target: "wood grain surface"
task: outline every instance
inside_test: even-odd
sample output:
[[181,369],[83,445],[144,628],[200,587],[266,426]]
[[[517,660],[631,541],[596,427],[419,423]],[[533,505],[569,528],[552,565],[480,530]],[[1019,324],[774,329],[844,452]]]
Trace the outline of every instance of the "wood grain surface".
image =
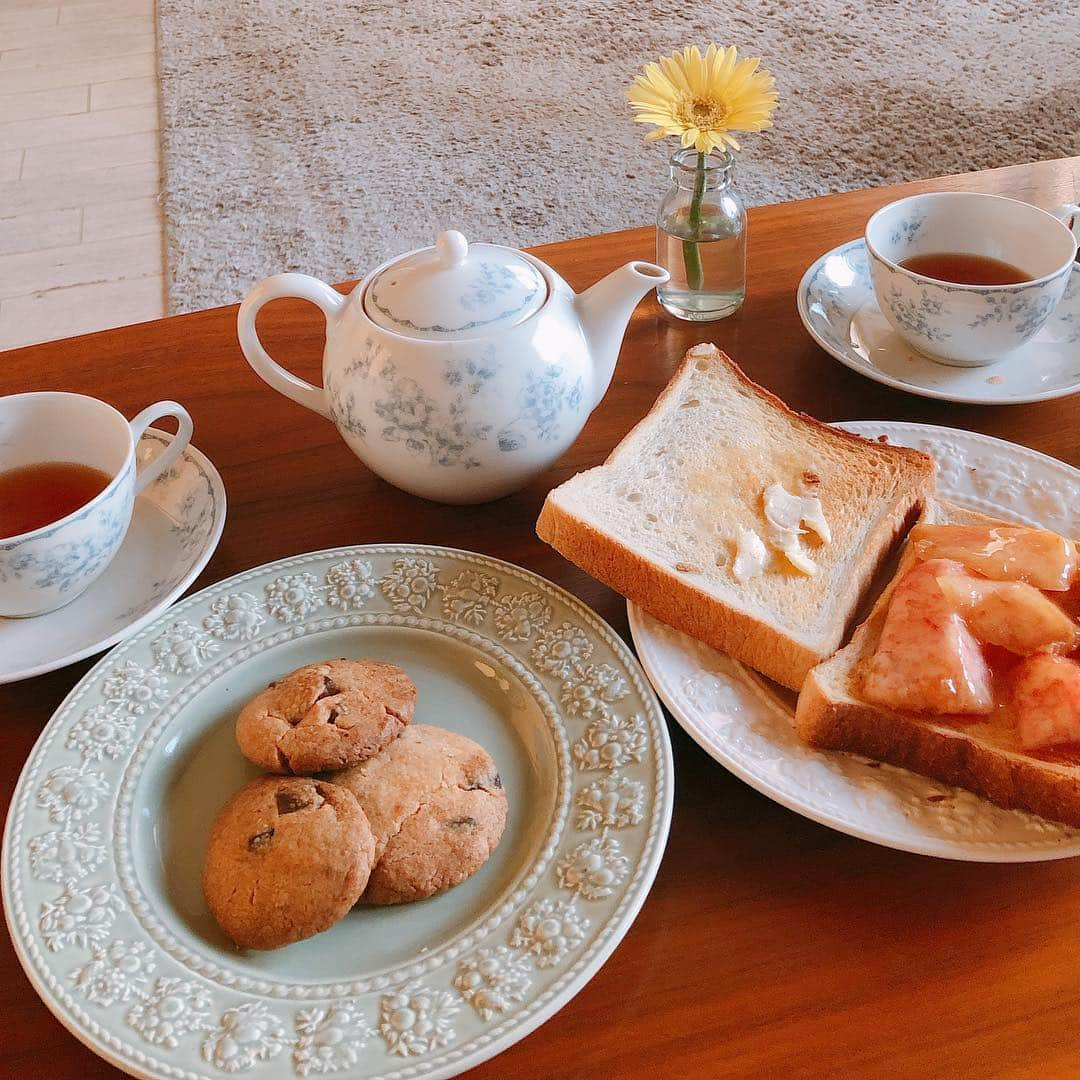
[[[667,853],[651,895],[627,937],[598,975],[566,1008],[526,1039],[470,1075],[477,1077],[1079,1076],[1080,973],[1077,918],[1080,860],[1014,866],[955,863],[902,854],[836,833],[789,812],[734,779],[671,724],[677,771],[675,813]],[[129,415],[162,396],[185,403],[195,422],[194,441],[221,469],[230,502],[224,538],[196,587],[282,556],[337,545],[394,541],[439,543],[477,550],[521,564],[570,589],[626,635],[625,604],[535,539],[533,524],[547,489],[599,461],[647,410],[687,347],[712,340],[792,406],[826,420],[887,418],[928,422],[987,432],[1080,465],[1080,398],[1011,407],[963,406],[917,398],[864,380],[814,346],[795,313],[795,289],[806,266],[830,247],[860,234],[869,214],[891,199],[921,190],[962,189],[1008,194],[1047,207],[1079,198],[1080,157],[762,208],[750,214],[748,295],[744,308],[728,321],[695,325],[671,320],[650,297],[634,314],[610,391],[573,447],[548,473],[519,494],[483,507],[447,507],[418,500],[379,481],[349,453],[331,424],[271,391],[249,370],[237,346],[233,306],[4,353],[0,359],[0,390],[65,389],[101,396]],[[59,1025],[35,995],[4,935],[0,950],[0,1075],[61,1079],[117,1075]],[[0,690],[0,793],[6,806],[27,755],[45,722],[91,661]],[[630,258],[653,257],[653,229],[638,229],[536,249],[579,290]],[[260,317],[260,333],[270,353],[305,378],[318,382],[324,330],[318,310],[298,302],[279,301]]]

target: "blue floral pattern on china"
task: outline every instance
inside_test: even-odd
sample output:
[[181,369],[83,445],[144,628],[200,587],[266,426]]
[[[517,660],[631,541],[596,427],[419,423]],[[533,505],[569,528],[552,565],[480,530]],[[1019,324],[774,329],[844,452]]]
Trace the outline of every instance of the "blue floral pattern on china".
[[[971,331],[991,326],[1010,328],[1022,342],[1037,334],[1060,302],[1045,283],[1026,283],[1004,292],[1000,286],[981,288],[966,285],[956,286],[936,281],[926,286],[878,258],[876,265],[879,271],[889,275],[891,282],[889,291],[890,311],[893,319],[899,326],[930,344],[943,343],[954,335],[942,325],[940,318],[945,312],[943,301],[936,299],[934,294],[961,293],[964,299],[981,302],[985,307],[965,323]],[[1066,267],[1050,284],[1070,274],[1072,268]]]
[[510,268],[504,265],[495,265],[484,261],[478,264],[479,277],[471,282],[459,298],[459,303],[467,312],[480,310],[493,303],[500,297],[513,290],[517,280]]
[[889,295],[893,320],[905,329],[929,342],[940,343],[946,341],[952,336],[950,332],[935,324],[935,317],[942,315],[943,303],[932,298],[924,288],[917,298],[906,297],[898,289],[892,288]]
[[1036,333],[1043,324],[1055,305],[1052,297],[1038,293],[1026,295],[998,294],[986,294],[982,296],[988,306],[988,310],[979,315],[967,325],[972,329],[991,324],[1014,324],[1019,334],[1026,336]]
[[[369,300],[374,308],[401,329],[424,333],[430,332],[454,334],[502,323],[511,323],[532,306],[544,286],[539,282],[517,297],[516,301],[486,317],[467,319],[458,325],[452,326],[441,323],[422,325],[407,317],[391,310],[386,302],[380,299],[378,290],[383,274],[370,285]],[[506,295],[521,287],[521,281],[508,266],[481,261],[476,266],[477,274],[466,286],[458,298],[458,305],[464,313],[484,312]]]
[[520,414],[500,431],[498,439],[499,450],[512,453],[526,445],[525,429],[530,429],[540,441],[552,441],[560,436],[560,417],[565,410],[576,413],[580,410],[583,394],[583,382],[580,376],[571,384],[564,377],[563,368],[559,365],[549,365],[542,370],[526,372],[524,385],[518,397],[521,408]]
[[1063,299],[1055,318],[1058,323],[1068,327],[1068,331],[1064,339],[1067,343],[1080,343],[1080,319],[1078,315],[1076,301],[1080,299],[1080,274],[1074,273],[1064,294]]
[[341,430],[362,441],[367,439],[367,427],[359,415],[360,406],[354,380],[367,380],[370,376],[372,364],[383,360],[388,355],[374,340],[366,339],[363,344],[360,353],[349,362],[339,374],[329,372],[326,377],[325,386],[333,420]]
[[921,229],[925,221],[925,215],[917,215],[910,218],[904,218],[895,224],[890,235],[890,241],[894,244],[904,243],[911,244]]
[[[493,345],[441,359],[440,380],[449,390],[438,398],[399,369],[383,346],[368,338],[357,355],[338,373],[329,372],[326,384],[333,420],[346,432],[367,445],[374,439],[396,444],[438,466],[481,467],[478,449],[494,436],[498,451],[509,454],[527,447],[530,439],[551,443],[564,435],[562,418],[580,413],[584,403],[584,382],[580,374],[571,380],[562,364],[551,364],[523,371],[519,390],[504,401],[490,384],[501,371]],[[379,427],[370,422],[371,413],[382,423]],[[511,419],[504,419],[509,407]]]
[[814,270],[806,287],[811,315],[815,317],[815,329],[834,349],[841,350],[848,346],[836,331],[844,324],[848,306],[842,302],[842,295],[852,282],[858,282],[868,289],[871,285],[868,255],[864,241],[860,239],[844,245],[821,260]]
[[443,466],[464,465],[467,469],[479,467],[480,462],[472,452],[477,443],[488,438],[493,425],[470,420],[465,391],[458,391],[445,410],[412,379],[399,373],[395,365],[389,361],[382,370],[382,385],[373,403],[374,411],[386,423],[381,432],[382,439],[389,442],[400,442],[412,453],[428,457],[431,463]]

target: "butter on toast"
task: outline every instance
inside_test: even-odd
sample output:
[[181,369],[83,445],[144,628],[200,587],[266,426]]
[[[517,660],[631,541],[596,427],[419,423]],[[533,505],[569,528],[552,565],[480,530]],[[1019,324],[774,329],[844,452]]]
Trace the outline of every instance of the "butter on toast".
[[[662,621],[742,661],[796,691],[809,670],[840,647],[866,589],[936,486],[933,459],[917,450],[872,442],[795,412],[751,380],[713,345],[692,348],[652,408],[603,463],[572,478],[549,493],[537,523],[537,534],[570,560]],[[812,566],[812,573],[800,572],[771,547],[761,571],[737,578],[734,564],[748,537],[768,540],[770,527],[763,510],[764,493],[774,484],[794,495],[809,484],[817,495],[831,539],[826,543],[809,533],[799,537],[800,553]]]

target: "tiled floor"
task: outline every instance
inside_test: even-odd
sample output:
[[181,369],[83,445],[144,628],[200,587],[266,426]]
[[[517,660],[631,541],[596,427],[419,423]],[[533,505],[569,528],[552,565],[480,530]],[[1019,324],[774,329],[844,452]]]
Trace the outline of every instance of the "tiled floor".
[[164,312],[163,241],[159,203],[160,173],[153,0],[0,0],[0,350],[161,316]]

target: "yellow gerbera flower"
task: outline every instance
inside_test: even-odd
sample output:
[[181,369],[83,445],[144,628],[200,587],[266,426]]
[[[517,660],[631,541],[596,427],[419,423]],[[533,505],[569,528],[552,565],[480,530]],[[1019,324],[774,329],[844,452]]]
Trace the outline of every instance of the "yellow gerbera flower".
[[654,125],[656,129],[646,135],[647,141],[677,135],[683,147],[694,146],[700,154],[728,147],[736,151],[739,146],[731,131],[756,132],[772,126],[770,118],[779,98],[773,88],[775,81],[768,71],[759,68],[760,58],[739,59],[735,46],[722,48],[710,43],[703,57],[698,47],[689,47],[647,65],[628,92],[635,121]]

